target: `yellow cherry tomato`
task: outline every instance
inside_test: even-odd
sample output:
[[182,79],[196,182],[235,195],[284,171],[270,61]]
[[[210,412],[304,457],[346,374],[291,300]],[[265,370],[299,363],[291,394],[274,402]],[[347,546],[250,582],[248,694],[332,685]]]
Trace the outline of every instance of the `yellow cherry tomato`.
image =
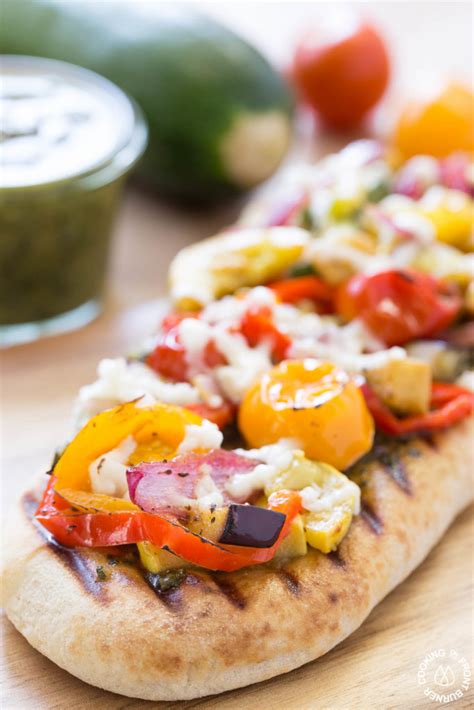
[[281,438],[295,438],[309,458],[326,462],[339,469],[345,469],[370,449],[373,441],[374,425],[361,391],[348,375],[330,363],[321,363],[313,358],[300,361],[284,361],[265,374],[247,391],[240,408],[238,420],[239,428],[249,445],[257,447],[277,442]]
[[474,95],[467,87],[457,83],[450,83],[441,90],[438,94],[428,101],[414,101],[408,104],[401,113],[394,134],[394,145],[406,158],[419,154],[426,154],[438,157],[443,157],[453,152],[460,151],[472,152],[474,148]]

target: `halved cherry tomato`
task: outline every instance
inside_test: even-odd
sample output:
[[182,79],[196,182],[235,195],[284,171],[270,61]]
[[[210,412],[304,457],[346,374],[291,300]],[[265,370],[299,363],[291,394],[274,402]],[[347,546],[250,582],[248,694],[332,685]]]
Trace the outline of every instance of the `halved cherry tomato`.
[[248,443],[254,448],[277,442],[281,438],[294,438],[309,458],[326,462],[339,469],[345,469],[370,449],[373,440],[374,426],[359,387],[343,372],[330,363],[324,363],[311,359],[300,361],[284,361],[265,374],[246,392],[239,411],[238,422],[239,428]]
[[391,435],[401,435],[427,431],[432,431],[449,427],[467,417],[474,408],[474,393],[457,385],[445,383],[432,383],[431,410],[425,414],[398,418],[391,411],[378,397],[368,385],[364,385],[362,389],[369,409],[379,429],[384,432]]
[[458,289],[453,285],[440,281],[429,275],[409,270],[391,270],[370,275],[358,274],[340,287],[336,295],[336,309],[343,319],[349,321],[357,317],[361,318],[372,332],[388,346],[400,345],[417,338],[434,336],[449,326],[459,313],[462,302]]
[[[185,349],[179,341],[179,333],[178,326],[186,318],[199,318],[199,312],[186,312],[177,314],[170,314],[162,320],[161,330],[154,349],[146,358],[146,364],[161,375],[174,381],[183,382],[188,380],[188,366]],[[203,357],[203,367],[212,368],[227,363],[226,359],[218,349],[213,341],[209,341],[204,348]]]
[[248,566],[263,563],[272,559],[288,530],[292,521],[301,509],[301,500],[299,494],[293,491],[281,491],[269,497],[268,508],[286,514],[286,519],[278,539],[271,548],[251,548],[217,544],[192,532],[176,522],[155,514],[145,512],[141,510],[127,510],[110,512],[107,508],[94,512],[87,512],[76,507],[72,508],[53,490],[57,480],[52,476],[35,517],[55,538],[61,544],[68,547],[106,547],[147,541],[159,547],[165,546],[179,556],[194,564],[213,570],[232,571]]
[[345,128],[358,125],[367,113],[379,100],[387,87],[389,76],[389,60],[385,43],[376,29],[368,24],[351,20],[337,29],[334,39],[324,40],[324,26],[309,33],[298,46],[294,58],[292,76],[303,97],[311,107],[317,111],[328,124],[337,128]]
[[305,299],[314,301],[321,311],[327,313],[333,311],[334,290],[321,279],[313,275],[308,275],[282,280],[268,285],[275,293],[280,301],[287,303],[295,303]]
[[271,310],[265,306],[251,306],[246,312],[241,320],[240,329],[250,346],[254,347],[262,343],[267,342],[270,347],[273,359],[278,362],[285,357],[292,341],[289,336],[279,330],[273,321]]

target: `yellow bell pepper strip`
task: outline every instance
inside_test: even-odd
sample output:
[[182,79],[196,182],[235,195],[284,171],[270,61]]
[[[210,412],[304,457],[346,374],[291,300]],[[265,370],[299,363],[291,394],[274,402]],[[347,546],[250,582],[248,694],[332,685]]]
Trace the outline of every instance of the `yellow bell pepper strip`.
[[133,436],[139,446],[145,444],[149,445],[153,442],[162,442],[164,455],[175,451],[184,437],[186,424],[199,424],[203,421],[199,415],[179,407],[160,403],[149,407],[138,407],[136,402],[129,402],[103,412],[92,418],[83,428],[66,448],[56,465],[53,472],[57,481],[56,489],[69,488],[90,491],[89,468],[92,462],[102,455],[114,449],[128,436]]
[[67,547],[106,547],[147,541],[158,547],[166,547],[180,557],[193,564],[212,570],[231,571],[271,560],[289,529],[290,524],[302,508],[299,494],[293,491],[281,491],[269,497],[268,508],[285,514],[286,518],[277,541],[270,548],[253,548],[218,544],[192,532],[176,522],[158,515],[139,510],[124,510],[112,512],[81,512],[81,508],[69,507],[69,503],[53,490],[57,480],[52,476],[35,517],[54,537],[59,543]]

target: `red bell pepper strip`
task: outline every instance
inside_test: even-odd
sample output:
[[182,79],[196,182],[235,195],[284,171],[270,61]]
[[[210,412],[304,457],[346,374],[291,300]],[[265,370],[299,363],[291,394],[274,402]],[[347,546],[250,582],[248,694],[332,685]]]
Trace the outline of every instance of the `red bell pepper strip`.
[[[188,381],[188,366],[185,349],[180,342],[178,326],[184,320],[190,318],[199,319],[199,312],[170,313],[164,318],[161,324],[161,330],[153,350],[146,358],[146,364],[154,370],[163,376],[177,382],[183,382]],[[217,348],[213,341],[209,341],[204,349],[202,359],[204,369],[226,364],[227,360]]]
[[231,571],[271,560],[289,529],[289,525],[301,509],[301,500],[299,494],[293,491],[281,491],[269,497],[268,508],[286,514],[286,519],[278,539],[271,548],[246,548],[215,543],[190,531],[175,521],[145,511],[83,512],[77,508],[73,508],[53,490],[55,478],[51,477],[41,503],[35,515],[36,519],[50,532],[59,543],[67,547],[106,547],[148,541],[160,548],[165,546],[179,556],[193,564],[212,570]]
[[316,276],[312,275],[309,275],[282,280],[268,285],[278,297],[280,301],[287,303],[296,303],[304,299],[312,300],[326,312],[333,312],[334,290],[322,280]]
[[431,410],[425,414],[409,416],[404,418],[396,417],[368,385],[364,384],[362,388],[366,402],[378,428],[385,433],[395,436],[420,432],[440,430],[451,426],[468,416],[474,408],[474,393],[455,384],[441,383],[433,383],[431,397]]
[[264,342],[269,343],[272,356],[275,361],[280,361],[285,359],[288,350],[292,343],[290,337],[278,329],[273,321],[271,311],[268,307],[263,306],[259,307],[252,307],[248,309],[241,320],[240,329],[250,346],[254,347]]

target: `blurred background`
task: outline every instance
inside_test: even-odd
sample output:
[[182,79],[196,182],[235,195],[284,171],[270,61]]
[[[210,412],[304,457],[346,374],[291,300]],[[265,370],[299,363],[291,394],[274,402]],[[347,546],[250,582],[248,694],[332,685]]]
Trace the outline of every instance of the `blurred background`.
[[[388,53],[390,68],[373,111],[358,125],[343,126],[341,131],[325,124],[299,101],[289,152],[281,148],[283,163],[309,158],[314,159],[339,148],[352,138],[369,135],[390,137],[401,111],[413,97],[428,96],[452,79],[472,84],[472,5],[468,2],[446,2],[367,2],[363,3],[313,2],[196,2],[185,5],[172,3],[185,12],[201,11],[245,39],[265,56],[295,91],[295,80],[291,72],[298,46],[309,32],[313,37],[316,47],[339,40],[345,34],[357,33],[353,23],[368,21],[378,34]],[[189,201],[187,192],[178,207],[169,198],[168,184],[156,186],[154,179],[130,180],[124,200],[119,202],[109,262],[104,304],[104,316],[166,294],[166,268],[175,252],[190,242],[212,234],[235,219],[250,193],[244,191],[234,200],[215,198],[203,207]],[[5,0],[3,7],[4,20],[0,43],[2,52],[51,56],[87,66],[105,74],[132,94],[147,96],[141,106],[150,121],[163,122],[164,116],[178,126],[172,136],[192,126],[200,99],[198,89],[187,97],[183,80],[178,111],[163,99],[153,102],[153,82],[157,81],[155,64],[147,65],[148,53],[140,53],[139,28],[130,27],[116,42],[131,42],[128,49],[144,69],[139,79],[126,66],[118,68],[114,47],[109,47],[110,59],[100,57],[93,33],[88,42],[81,38],[82,48],[76,49],[68,23],[74,24],[74,12],[79,12],[84,27],[88,27],[88,13],[111,14],[115,0],[70,0],[63,2],[26,1],[26,10],[22,0]],[[236,83],[225,100],[229,103],[232,90],[245,94],[244,81],[255,82],[256,69],[238,83],[239,65],[228,73],[221,67],[220,84]],[[168,4],[152,1],[128,3],[124,0],[118,7],[145,6],[145,13],[163,14]],[[370,62],[373,49],[369,41],[367,45],[353,46],[347,56],[348,63],[358,56]],[[155,126],[151,126],[147,156],[154,152],[159,162],[166,134],[157,148],[152,144]],[[268,71],[258,78],[261,94],[273,79]],[[191,192],[202,183],[202,175],[189,175]],[[271,179],[261,180],[260,191],[272,190]],[[189,56],[184,56],[182,70],[189,71]],[[376,52],[373,60],[376,77],[378,57]],[[251,141],[242,145],[252,151]],[[99,17],[102,28],[108,21]],[[239,51],[237,43],[229,53]],[[169,59],[179,55],[179,48]],[[218,113],[227,109],[215,108]],[[145,94],[142,85],[147,82]]]

